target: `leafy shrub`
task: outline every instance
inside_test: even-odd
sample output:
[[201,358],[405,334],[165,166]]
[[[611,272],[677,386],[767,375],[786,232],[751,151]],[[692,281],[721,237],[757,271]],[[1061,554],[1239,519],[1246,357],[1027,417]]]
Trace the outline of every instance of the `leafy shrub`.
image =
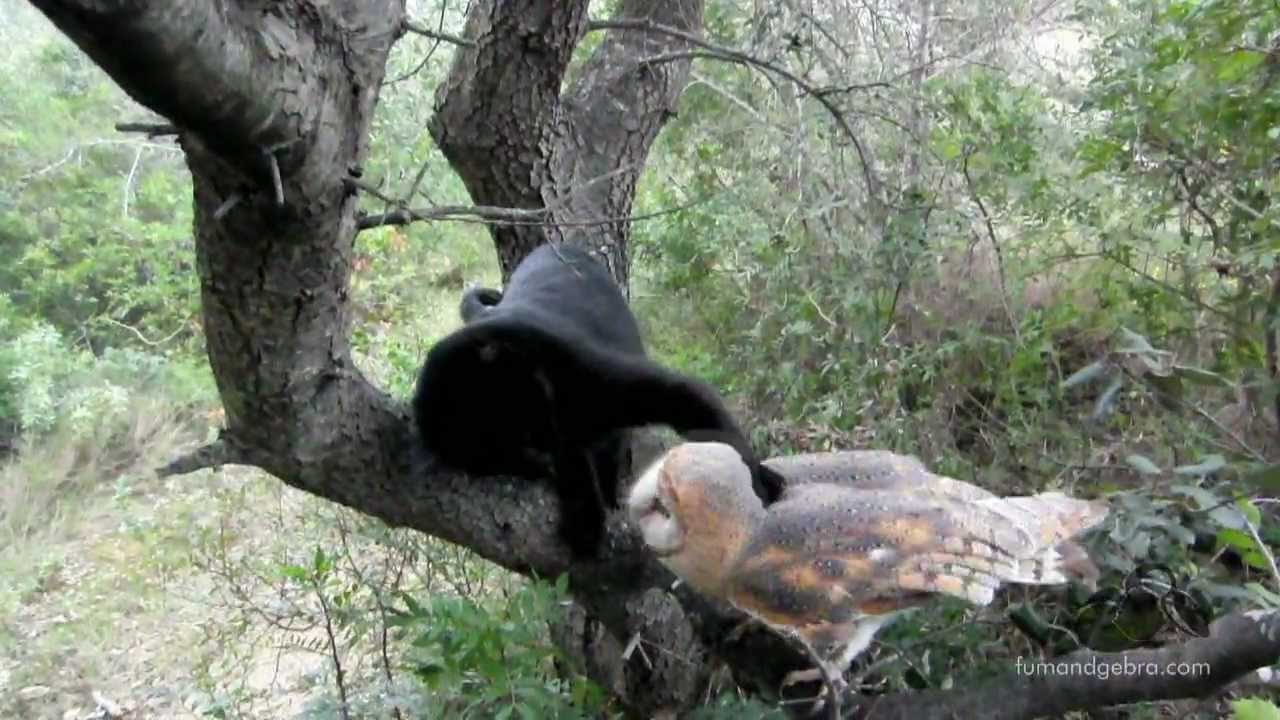
[[559,679],[555,665],[558,652],[546,632],[547,623],[558,611],[558,604],[566,599],[567,580],[565,576],[554,586],[543,583],[526,583],[508,596],[481,603],[473,599],[443,595],[433,596],[423,605],[403,595],[408,610],[397,623],[413,633],[411,660],[416,674],[432,692],[437,711],[431,716],[469,718],[593,718],[605,705],[602,690],[585,678]]
[[62,427],[79,436],[108,430],[128,409],[137,392],[161,392],[179,408],[208,407],[212,402],[212,389],[207,370],[189,362],[181,362],[131,349],[106,349],[100,358],[87,351],[68,346],[56,329],[38,321],[0,347],[0,408],[7,411],[0,419],[26,434],[41,435]]

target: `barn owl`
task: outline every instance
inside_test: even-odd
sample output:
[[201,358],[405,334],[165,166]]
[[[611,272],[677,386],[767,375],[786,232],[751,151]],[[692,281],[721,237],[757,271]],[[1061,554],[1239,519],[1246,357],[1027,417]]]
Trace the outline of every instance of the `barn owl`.
[[838,717],[844,670],[870,643],[877,631],[901,612],[919,605],[936,593],[955,596],[983,606],[991,602],[1000,583],[1055,584],[1066,582],[1083,550],[1067,539],[1104,520],[1106,506],[1050,492],[1028,497],[1000,498],[976,486],[929,473],[916,459],[885,452],[830,453],[769,460],[769,466],[792,481],[777,502],[766,508],[751,490],[750,472],[731,447],[717,443],[686,443],[670,450],[641,475],[628,496],[628,511],[646,543],[664,564],[699,593],[726,601],[784,635],[797,638],[817,663],[816,671],[831,692],[830,716]]

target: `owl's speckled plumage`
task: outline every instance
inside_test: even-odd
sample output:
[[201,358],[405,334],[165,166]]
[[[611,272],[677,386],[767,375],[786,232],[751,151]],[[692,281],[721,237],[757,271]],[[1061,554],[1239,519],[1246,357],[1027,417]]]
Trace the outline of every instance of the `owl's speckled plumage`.
[[1001,583],[1057,584],[1092,567],[1082,549],[1067,539],[1102,520],[1108,511],[1102,504],[1051,493],[1002,499],[977,486],[929,473],[917,459],[879,451],[804,455],[766,461],[790,482],[780,500],[766,509],[751,491],[749,471],[730,447],[715,443],[686,443],[671,449],[639,478],[628,499],[631,517],[662,562],[700,593],[727,601],[777,630],[800,639],[830,679],[838,676],[870,642],[876,631],[899,611],[919,605],[936,593],[953,595],[980,605],[989,604]]

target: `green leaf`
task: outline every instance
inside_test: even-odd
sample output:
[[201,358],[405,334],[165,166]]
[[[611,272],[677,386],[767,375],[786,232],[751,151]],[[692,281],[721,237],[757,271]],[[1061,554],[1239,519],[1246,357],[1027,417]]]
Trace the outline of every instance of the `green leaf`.
[[1270,566],[1265,555],[1259,549],[1251,534],[1243,531],[1224,528],[1218,531],[1217,539],[1220,545],[1235,549],[1240,555],[1242,560],[1254,569],[1265,570]]
[[427,616],[427,613],[422,606],[418,603],[414,597],[407,593],[401,592],[399,597],[405,604],[410,615],[421,618]]
[[1227,83],[1237,82],[1259,65],[1265,57],[1262,53],[1250,50],[1237,50],[1227,55],[1218,63],[1217,78],[1220,82]]
[[1178,365],[1173,365],[1173,371],[1176,376],[1194,384],[1223,387],[1229,389],[1234,387],[1231,382],[1219,374],[1193,367]]
[[1280,708],[1265,699],[1253,697],[1232,701],[1233,720],[1280,720]]
[[1140,454],[1130,454],[1126,459],[1127,463],[1138,472],[1145,475],[1157,475],[1161,473],[1160,468],[1152,461],[1146,457]]
[[1153,353],[1157,352],[1146,337],[1126,328],[1122,327],[1120,330],[1125,342],[1125,343],[1117,352],[1134,353]]
[[1248,528],[1245,517],[1237,507],[1233,504],[1229,504],[1213,508],[1209,513],[1209,517],[1220,526],[1224,528],[1229,528],[1239,532],[1245,532]]
[[328,573],[331,568],[331,562],[321,546],[317,545],[313,557],[313,568],[316,574],[322,576]]
[[1076,371],[1064,381],[1062,385],[1063,389],[1070,389],[1077,386],[1089,383],[1106,376],[1110,366],[1104,361],[1096,361]]
[[1274,464],[1259,467],[1247,473],[1244,477],[1244,482],[1251,487],[1258,489],[1275,490],[1280,488],[1280,464]]
[[1222,528],[1217,534],[1217,540],[1220,545],[1232,548],[1243,553],[1256,551],[1256,544],[1251,535],[1244,531],[1226,528]]
[[1222,455],[1216,454],[1213,454],[1202,457],[1199,463],[1192,465],[1186,465],[1175,467],[1173,471],[1175,474],[1203,477],[1211,474],[1220,470],[1226,466],[1226,460]]
[[1263,604],[1271,608],[1280,607],[1280,595],[1268,589],[1260,583],[1255,582],[1245,583],[1245,588],[1257,598]]
[[1123,376],[1115,376],[1104,392],[1100,394],[1095,402],[1094,407],[1090,415],[1091,422],[1099,422],[1105,418],[1111,412],[1115,405],[1115,401],[1124,385],[1124,381]]
[[1198,486],[1185,484],[1173,485],[1169,488],[1170,492],[1192,498],[1196,501],[1198,510],[1203,510],[1223,504],[1223,499],[1211,492]]
[[1238,498],[1235,504],[1245,518],[1253,527],[1257,528],[1261,523],[1261,515],[1260,511],[1256,505],[1246,498]]

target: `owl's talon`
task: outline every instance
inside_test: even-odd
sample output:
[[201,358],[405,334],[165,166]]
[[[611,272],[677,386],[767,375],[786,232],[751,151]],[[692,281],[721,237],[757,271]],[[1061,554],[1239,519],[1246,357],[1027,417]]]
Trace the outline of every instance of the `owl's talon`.
[[823,679],[821,670],[817,666],[803,670],[798,670],[787,673],[783,679],[781,687],[785,689],[791,685],[819,681]]

